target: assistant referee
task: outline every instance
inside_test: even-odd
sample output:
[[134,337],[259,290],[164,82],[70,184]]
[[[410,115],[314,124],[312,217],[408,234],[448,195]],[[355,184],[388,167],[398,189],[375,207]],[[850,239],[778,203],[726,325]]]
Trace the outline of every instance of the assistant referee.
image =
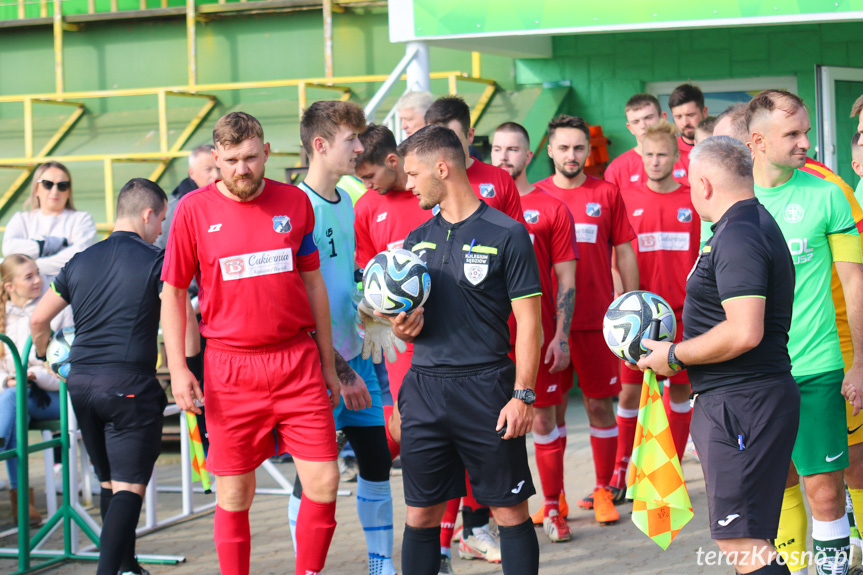
[[770,540],[776,538],[787,471],[799,420],[800,396],[791,368],[787,344],[791,321],[795,276],[792,260],[783,236],[774,219],[755,197],[751,153],[741,142],[729,137],[716,135],[698,144],[690,154],[690,177],[692,201],[701,218],[712,223],[713,237],[705,243],[688,278],[683,314],[684,336],[682,343],[644,341],[653,353],[639,361],[639,368],[651,368],[659,375],[672,376],[686,367],[696,396],[690,431],[701,460],[707,494],[711,535],[738,573],[766,575],[789,574],[787,564],[779,560]]
[[[398,397],[402,421],[401,445],[405,498],[408,507],[402,554],[404,575],[436,575],[439,571],[440,523],[447,501],[465,495],[464,471],[466,466],[476,501],[491,508],[500,530],[503,573],[527,575],[538,573],[539,551],[535,531],[528,512],[527,499],[535,493],[527,458],[524,435],[530,430],[540,349],[540,280],[534,251],[526,227],[477,199],[466,176],[464,151],[457,135],[447,127],[427,126],[403,142],[398,150],[404,161],[408,189],[418,196],[421,209],[441,208],[436,216],[409,234],[403,245],[419,256],[429,268],[433,288],[426,304],[428,314],[421,308],[393,319],[394,335],[414,345],[414,356]],[[516,368],[508,357],[510,342],[507,320],[512,311],[517,321]]]
[[123,187],[118,197],[116,229],[107,239],[74,256],[62,269],[34,311],[31,320],[31,330],[37,357],[44,358],[50,335],[50,320],[68,305],[72,305],[76,334],[71,353],[72,368],[68,378],[68,389],[86,448],[102,486],[100,506],[103,519],[97,575],[146,574],[135,558],[135,532],[142,506],[142,497],[160,452],[163,414],[168,398],[156,379],[157,348],[163,251],[152,245],[160,234],[167,207],[167,195],[156,183],[136,177]]

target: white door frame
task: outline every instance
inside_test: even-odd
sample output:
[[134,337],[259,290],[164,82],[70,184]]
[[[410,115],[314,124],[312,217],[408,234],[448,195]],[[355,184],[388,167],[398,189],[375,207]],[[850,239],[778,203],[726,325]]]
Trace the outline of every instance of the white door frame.
[[[835,172],[838,168],[838,159],[836,135],[836,126],[838,121],[835,98],[835,81],[856,81],[863,82],[863,68],[837,67],[816,65],[816,98],[818,130],[817,144],[823,163]],[[842,111],[843,117],[848,111]]]

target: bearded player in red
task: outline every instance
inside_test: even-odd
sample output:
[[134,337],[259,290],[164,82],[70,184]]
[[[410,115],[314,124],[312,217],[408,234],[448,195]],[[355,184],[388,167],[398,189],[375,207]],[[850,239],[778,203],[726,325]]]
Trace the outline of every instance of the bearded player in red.
[[[639,289],[653,292],[666,299],[674,311],[677,322],[677,341],[682,341],[683,327],[681,322],[686,286],[686,277],[697,257],[700,243],[700,219],[692,206],[689,187],[679,183],[673,178],[674,164],[680,160],[675,125],[662,121],[648,127],[642,140],[642,153],[647,182],[624,187],[621,191],[629,220],[637,237],[632,243],[636,253],[639,272]],[[627,469],[633,447],[642,382],[642,372],[624,368],[621,372],[622,388],[619,398],[617,421],[619,432],[615,474],[612,485],[625,490]],[[691,412],[689,396],[691,391],[686,370],[666,380],[663,397],[671,431],[678,457],[682,459],[689,431]]]
[[194,276],[198,283],[202,334],[208,341],[204,370],[208,374],[206,418],[210,442],[207,468],[216,475],[217,501],[214,538],[222,575],[249,575],[251,542],[248,513],[255,493],[255,470],[266,458],[290,451],[304,488],[297,526],[296,573],[309,575],[321,573],[335,528],[335,501],[338,484],[337,449],[332,408],[339,403],[340,389],[335,367],[328,300],[313,236],[315,214],[305,193],[295,187],[264,179],[264,168],[269,152],[260,123],[247,113],[233,112],[219,119],[214,130],[214,157],[224,179],[186,195],[177,206],[168,241],[163,269],[162,324],[174,397],[179,409],[199,413],[194,400],[203,401],[200,385],[186,367],[184,347],[186,289]]
[[625,207],[616,186],[585,174],[583,169],[590,150],[589,126],[579,117],[561,115],[552,119],[548,126],[548,152],[554,163],[555,174],[535,185],[566,204],[575,222],[576,239],[580,255],[579,272],[576,277],[576,292],[580,305],[575,309],[569,341],[572,363],[566,379],[571,387],[574,375],[583,394],[590,425],[590,438],[596,476],[594,492],[579,502],[580,506],[594,510],[596,521],[603,525],[615,523],[620,517],[613,503],[622,499],[622,493],[610,489],[617,449],[618,435],[612,400],[620,391],[618,360],[609,352],[602,334],[602,318],[613,298],[612,252],[615,256],[624,291],[636,290],[638,285],[638,272],[635,254],[630,242],[635,237],[625,214]]
[[[557,426],[556,410],[561,407],[565,372],[570,363],[569,334],[574,308],[577,247],[574,241],[574,223],[566,204],[528,183],[525,170],[532,157],[528,134],[524,127],[514,122],[507,122],[497,128],[493,136],[491,158],[494,165],[510,173],[518,189],[527,226],[538,262],[542,289],[541,316],[543,335],[542,361],[540,365],[535,386],[536,398],[532,431],[544,499],[543,510],[532,520],[542,525],[552,543],[571,540],[571,531],[566,522],[566,510],[562,510],[564,445]],[[552,276],[556,279],[557,290],[554,294]],[[511,323],[511,332],[516,327]],[[509,356],[515,360],[514,352]]]

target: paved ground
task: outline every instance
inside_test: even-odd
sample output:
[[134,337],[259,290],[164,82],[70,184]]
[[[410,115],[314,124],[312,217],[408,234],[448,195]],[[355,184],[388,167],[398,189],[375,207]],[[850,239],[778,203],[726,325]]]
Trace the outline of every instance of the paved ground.
[[[616,526],[601,527],[594,522],[592,512],[581,511],[573,503],[591,490],[594,478],[586,418],[579,398],[575,399],[568,412],[568,446],[565,459],[566,489],[573,508],[569,521],[574,533],[573,542],[552,545],[539,528],[542,575],[604,572],[638,575],[660,575],[734,573],[730,567],[697,565],[697,550],[715,551],[707,526],[704,485],[699,464],[690,458],[684,459],[683,470],[696,515],[667,550],[663,551],[637,529],[629,520],[630,504],[620,506],[621,522]],[[148,567],[153,575],[218,574],[218,566],[212,540],[213,516],[211,511],[197,518],[146,535],[138,540],[138,554],[177,554],[186,556],[186,562],[177,565]],[[286,496],[258,495],[251,512],[253,547],[252,574],[286,574],[293,572],[293,552],[287,521],[287,500]],[[326,573],[333,575],[367,573],[365,544],[355,510],[354,497],[339,497],[337,509],[338,526],[328,559]],[[392,487],[395,506],[395,564],[399,565],[401,530],[405,517],[401,477],[393,476]],[[502,572],[499,565],[455,559],[454,568],[459,575],[497,574]],[[158,467],[159,484],[179,484],[178,455],[166,455],[161,458]],[[179,512],[179,495],[159,493],[159,517],[167,517]],[[70,563],[45,572],[60,575],[76,575],[95,572],[94,564]],[[0,533],[9,528],[9,504],[7,494],[0,495]],[[0,574],[13,572],[17,566],[13,560],[0,559]],[[259,469],[259,487],[276,487],[274,481]],[[282,464],[278,466],[291,481],[294,473],[292,464]],[[0,539],[0,547],[16,546],[14,535]],[[33,472],[38,475],[42,466],[40,457],[32,459]],[[536,495],[531,502],[532,511],[540,505]],[[535,483],[539,486],[529,440]],[[36,489],[45,488],[41,478],[37,478]],[[200,495],[195,498],[203,504],[208,496]],[[343,484],[342,489],[353,489],[353,484]]]

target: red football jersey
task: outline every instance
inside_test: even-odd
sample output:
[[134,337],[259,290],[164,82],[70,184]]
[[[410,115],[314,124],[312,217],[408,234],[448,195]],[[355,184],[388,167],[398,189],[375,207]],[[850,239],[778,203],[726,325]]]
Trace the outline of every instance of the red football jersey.
[[687,186],[688,184],[689,155],[695,144],[690,144],[684,141],[683,136],[678,136],[677,140],[680,156],[680,162],[687,171],[686,175],[687,181],[685,182],[680,182]]
[[[621,189],[646,183],[647,179],[642,156],[637,153],[633,148],[613,160],[606,169],[604,179]],[[689,185],[688,176],[688,162],[685,166],[682,159],[674,163],[673,178],[683,185]]]
[[553,175],[535,185],[560,200],[568,207],[574,221],[576,239],[580,256],[576,278],[576,304],[571,331],[594,330],[601,329],[603,316],[613,299],[614,290],[611,272],[611,256],[613,247],[630,241],[635,237],[625,213],[625,207],[616,186],[588,175],[584,185],[574,189],[561,189],[553,183]]
[[282,342],[304,331],[314,331],[315,325],[304,284],[298,272],[319,269],[318,250],[314,242],[314,213],[307,195],[299,188],[266,179],[265,189],[256,199],[239,203],[222,195],[214,183],[184,196],[177,205],[168,238],[161,280],[179,288],[187,288],[194,275],[199,287],[199,300],[202,318],[200,325],[202,336],[236,347],[258,347]]
[[490,206],[525,225],[519,193],[511,176],[502,169],[482,162],[473,157],[473,163],[467,170],[468,179],[477,197],[484,201]]
[[632,243],[637,256],[639,275],[639,289],[651,291],[665,298],[680,319],[686,293],[686,277],[696,260],[700,244],[700,230],[701,220],[692,206],[689,187],[681,185],[677,190],[667,193],[657,193],[644,186],[632,186],[621,191],[628,217],[636,236]]
[[418,199],[412,192],[403,190],[391,190],[385,194],[380,194],[370,189],[358,199],[355,208],[356,263],[362,269],[376,255],[383,251],[402,247],[402,243],[408,234],[432,217],[432,211],[420,208]]

